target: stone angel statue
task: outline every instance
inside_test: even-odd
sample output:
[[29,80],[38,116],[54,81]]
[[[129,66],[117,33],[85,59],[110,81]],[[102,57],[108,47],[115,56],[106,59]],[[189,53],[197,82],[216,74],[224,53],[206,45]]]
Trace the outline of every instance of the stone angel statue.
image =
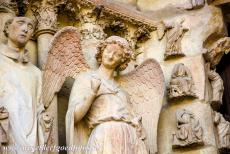
[[[99,65],[98,70],[90,70],[81,51],[79,38],[68,38],[67,33],[72,36],[78,36],[77,28],[67,28],[61,30],[63,36],[58,38],[57,41],[61,40],[65,40],[63,46],[54,43],[53,47],[54,51],[49,54],[49,59],[51,56],[54,63],[47,66],[50,72],[63,72],[55,79],[50,79],[50,84],[60,87],[58,80],[63,83],[66,77],[70,76],[75,77],[75,81],[71,91],[67,114],[66,115],[66,133],[67,145],[69,149],[68,153],[94,153],[107,154],[111,153],[122,154],[140,154],[155,153],[157,150],[157,126],[164,93],[164,79],[162,71],[159,64],[154,59],[149,59],[132,71],[124,75],[119,75],[119,71],[123,70],[127,67],[132,55],[132,51],[126,39],[116,36],[112,36],[108,38],[98,46],[98,51],[96,54],[96,59]],[[57,60],[62,60],[62,64],[68,63],[73,65],[71,67],[66,65],[61,66],[61,71],[54,64],[60,64]],[[72,50],[67,50],[68,46],[72,46]],[[69,55],[70,57],[65,59],[63,55]],[[72,44],[66,42],[72,40]],[[56,93],[52,91],[51,94]]]

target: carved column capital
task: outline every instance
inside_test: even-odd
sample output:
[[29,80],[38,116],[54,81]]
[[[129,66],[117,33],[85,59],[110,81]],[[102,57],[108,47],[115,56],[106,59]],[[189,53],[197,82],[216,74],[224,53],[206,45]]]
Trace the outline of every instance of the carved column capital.
[[17,14],[18,14],[18,12],[17,3],[11,0],[1,0],[0,5],[0,12],[10,13]]
[[57,26],[57,9],[54,2],[50,1],[45,1],[47,2],[43,2],[39,7],[33,6],[34,7],[33,11],[38,23],[37,28],[35,35],[37,37],[42,34],[52,34],[52,35],[56,32]]

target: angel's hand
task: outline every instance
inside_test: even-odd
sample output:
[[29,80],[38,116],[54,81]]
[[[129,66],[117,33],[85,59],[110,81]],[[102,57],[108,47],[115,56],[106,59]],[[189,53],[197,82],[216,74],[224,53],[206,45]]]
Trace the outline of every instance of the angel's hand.
[[101,80],[97,79],[92,79],[91,82],[91,88],[96,95],[99,89],[101,84]]

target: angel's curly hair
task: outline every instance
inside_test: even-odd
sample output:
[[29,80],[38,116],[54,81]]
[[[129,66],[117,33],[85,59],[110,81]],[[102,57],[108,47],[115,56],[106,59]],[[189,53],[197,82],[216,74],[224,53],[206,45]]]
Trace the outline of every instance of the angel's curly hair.
[[123,47],[123,55],[121,60],[121,64],[116,67],[118,68],[114,69],[118,72],[124,70],[125,70],[128,65],[128,64],[131,60],[132,56],[132,50],[130,46],[130,45],[127,40],[121,37],[117,36],[111,36],[106,39],[106,40],[99,44],[97,48],[97,52],[95,56],[97,61],[98,65],[101,65],[102,61],[102,54],[104,50],[107,46],[107,45],[112,44],[118,44],[122,49]]

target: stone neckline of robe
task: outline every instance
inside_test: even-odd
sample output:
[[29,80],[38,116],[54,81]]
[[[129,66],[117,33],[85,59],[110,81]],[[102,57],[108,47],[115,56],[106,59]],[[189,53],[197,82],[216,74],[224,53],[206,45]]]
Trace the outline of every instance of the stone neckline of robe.
[[4,44],[1,44],[0,47],[1,50],[0,51],[1,54],[7,57],[12,59],[17,62],[26,63],[30,62],[29,61],[29,53],[27,49],[26,48],[23,54],[21,54],[15,49],[11,48]]

